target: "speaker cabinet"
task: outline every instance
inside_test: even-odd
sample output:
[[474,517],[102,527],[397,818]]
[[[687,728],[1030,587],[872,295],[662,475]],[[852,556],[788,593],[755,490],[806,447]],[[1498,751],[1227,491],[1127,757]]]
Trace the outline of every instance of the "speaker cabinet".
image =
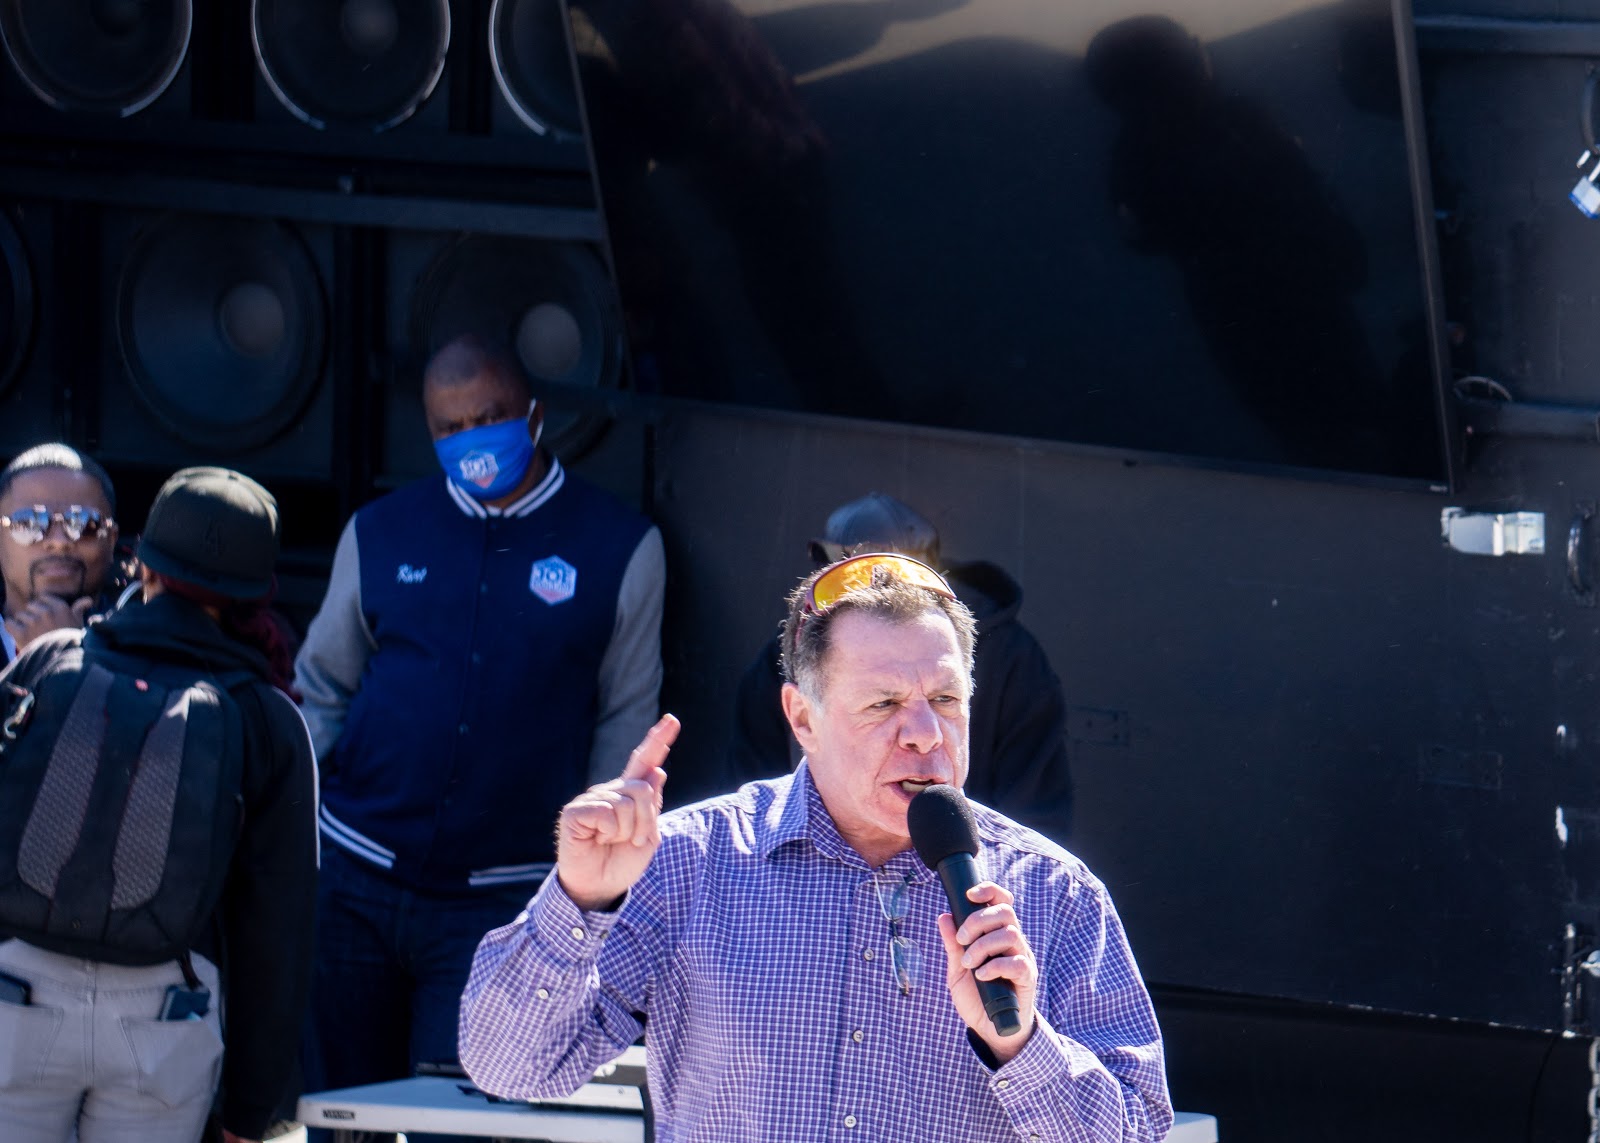
[[328,367],[333,332],[327,301],[334,277],[334,233],[331,228],[192,213],[109,212],[103,223],[104,366],[98,404],[98,455],[108,463],[172,467],[223,462],[262,478],[328,479],[333,467],[335,394]]
[[43,203],[14,203],[0,213],[0,453],[9,458],[33,445],[63,436],[52,367],[54,340],[57,335],[50,272],[54,258],[55,210]]
[[585,244],[497,236],[395,231],[386,236],[386,338],[390,365],[384,396],[384,445],[380,460],[379,485],[393,486],[437,470],[421,411],[421,375],[430,355],[456,337],[470,332],[510,356],[522,368],[536,394],[546,399],[545,443],[568,460],[590,447],[607,425],[605,418],[570,402],[563,406],[563,393],[616,387],[623,357],[619,309],[608,272],[598,254]]
[[27,121],[45,110],[56,112],[57,123],[64,116],[88,116],[114,120],[156,111],[157,116],[188,114],[188,62],[194,19],[192,0],[0,0],[0,33],[9,67],[4,83],[0,83],[1,111],[7,121]]

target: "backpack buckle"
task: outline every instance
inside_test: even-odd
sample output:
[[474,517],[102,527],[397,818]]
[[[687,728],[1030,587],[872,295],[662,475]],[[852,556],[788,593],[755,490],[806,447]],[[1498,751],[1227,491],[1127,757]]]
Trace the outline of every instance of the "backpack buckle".
[[11,711],[0,725],[0,736],[7,742],[15,741],[30,719],[35,702],[34,692],[7,682],[5,686],[12,700]]

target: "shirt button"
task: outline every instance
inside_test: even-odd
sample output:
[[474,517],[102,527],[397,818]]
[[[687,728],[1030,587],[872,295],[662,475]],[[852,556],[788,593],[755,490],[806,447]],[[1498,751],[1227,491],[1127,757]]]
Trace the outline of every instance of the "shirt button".
[[1036,1133],[1030,1135],[1030,1143],[1041,1143],[1042,1137]]
[[458,725],[458,734],[464,736],[469,733],[469,727],[467,723],[463,723]]
[[539,988],[535,994],[539,999],[544,1000],[549,999],[550,995],[549,991],[544,988]]
[[585,936],[585,930],[580,927],[572,927],[571,934],[574,940],[583,940]]
[[1009,1079],[1000,1079],[998,1082],[998,1087],[1003,1090],[1009,1087]]
[[870,961],[875,958],[875,953],[873,949],[868,949],[863,952],[863,956],[865,960]]
[[857,1030],[852,1033],[852,1040],[857,1043],[861,1043],[865,1037],[861,1030]]
[[854,1128],[857,1124],[857,1120],[855,1116],[851,1115],[847,1115],[844,1119],[844,1125],[848,1128]]

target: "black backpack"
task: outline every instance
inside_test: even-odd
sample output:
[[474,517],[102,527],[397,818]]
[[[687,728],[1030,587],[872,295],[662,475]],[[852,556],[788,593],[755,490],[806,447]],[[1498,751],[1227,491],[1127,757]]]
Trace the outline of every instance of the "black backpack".
[[244,720],[234,691],[257,677],[248,671],[214,674],[191,662],[163,661],[107,649],[92,632],[59,639],[62,646],[43,651],[41,668],[26,687],[5,683],[7,715],[0,723],[0,933],[61,954],[132,966],[183,958],[204,931],[220,898],[243,819]]

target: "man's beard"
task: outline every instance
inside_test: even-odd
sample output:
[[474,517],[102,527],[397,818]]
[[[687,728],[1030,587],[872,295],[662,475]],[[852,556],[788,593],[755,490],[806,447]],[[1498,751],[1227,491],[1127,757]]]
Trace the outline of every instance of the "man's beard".
[[64,564],[72,564],[76,569],[76,587],[71,589],[54,588],[46,590],[39,587],[39,570],[37,565],[30,567],[30,595],[35,598],[47,594],[56,596],[66,602],[71,603],[85,594],[87,567],[82,561],[66,557],[49,557],[54,561]]

